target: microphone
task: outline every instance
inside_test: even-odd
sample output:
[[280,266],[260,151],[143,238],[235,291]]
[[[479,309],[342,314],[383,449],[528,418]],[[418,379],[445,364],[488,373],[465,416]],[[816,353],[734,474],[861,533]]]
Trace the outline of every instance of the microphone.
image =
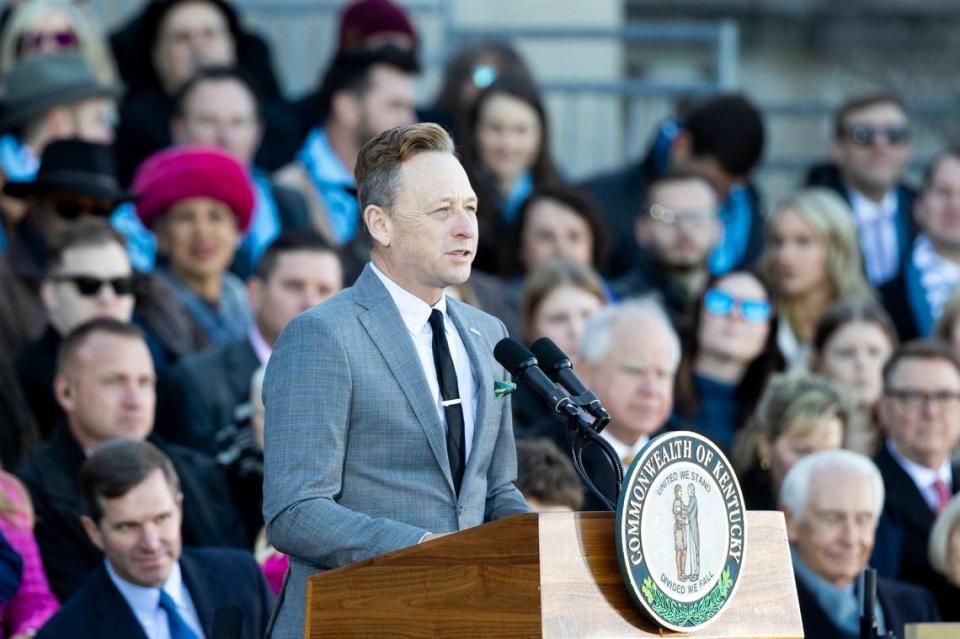
[[531,388],[545,399],[556,413],[571,416],[578,416],[581,411],[570,399],[568,395],[548,378],[538,365],[537,359],[529,350],[516,340],[509,338],[504,338],[497,343],[494,349],[494,356],[497,361],[514,376],[526,382]]
[[585,409],[599,421],[597,430],[601,430],[612,418],[602,405],[598,397],[585,386],[573,370],[572,363],[565,353],[549,338],[544,337],[537,340],[531,345],[531,349],[550,378],[558,381],[570,394],[574,402]]
[[236,605],[226,605],[216,609],[213,622],[212,635],[211,639],[241,639],[243,627],[243,614],[241,608]]

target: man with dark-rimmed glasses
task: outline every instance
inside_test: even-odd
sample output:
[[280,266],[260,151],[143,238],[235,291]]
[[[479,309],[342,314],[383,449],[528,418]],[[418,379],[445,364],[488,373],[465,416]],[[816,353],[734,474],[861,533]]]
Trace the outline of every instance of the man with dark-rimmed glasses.
[[56,357],[62,338],[78,326],[96,317],[108,317],[124,322],[131,321],[135,299],[135,278],[123,239],[104,219],[84,217],[54,236],[48,244],[48,271],[40,287],[40,295],[49,322],[44,334],[29,344],[17,361],[19,378],[44,440],[63,414],[53,394]]
[[931,566],[928,557],[928,539],[935,519],[960,487],[960,465],[953,463],[950,454],[960,440],[960,360],[948,345],[932,341],[913,341],[905,344],[893,354],[884,369],[884,394],[879,405],[880,424],[888,439],[874,460],[883,475],[886,497],[872,564],[887,575],[920,584],[932,591],[943,607],[951,596],[955,605],[955,592]]
[[917,191],[903,183],[903,177],[912,151],[910,123],[904,105],[898,96],[888,93],[876,93],[855,97],[846,101],[834,115],[832,139],[829,146],[831,164],[814,167],[808,176],[808,184],[829,187],[841,194],[849,203],[853,213],[868,279],[875,286],[894,278],[915,234],[911,212]]
[[613,283],[613,290],[618,299],[636,298],[651,294],[658,295],[674,324],[685,313],[690,303],[701,295],[710,276],[709,259],[723,232],[723,224],[719,212],[719,200],[716,186],[705,175],[696,172],[676,170],[668,172],[650,183],[645,200],[636,214],[634,232],[638,248],[635,268],[624,277]]

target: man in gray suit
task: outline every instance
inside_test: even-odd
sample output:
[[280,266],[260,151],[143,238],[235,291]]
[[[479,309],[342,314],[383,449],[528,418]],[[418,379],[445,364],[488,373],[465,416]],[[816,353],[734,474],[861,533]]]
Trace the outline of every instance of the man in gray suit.
[[263,394],[266,406],[264,508],[270,543],[290,557],[290,568],[277,604],[270,636],[279,639],[303,637],[306,579],[311,574],[422,542],[437,534],[456,531],[529,509],[515,486],[516,460],[509,400],[494,398],[494,381],[509,379],[506,371],[492,360],[493,345],[508,334],[499,320],[444,295],[445,288],[467,281],[477,246],[476,198],[447,133],[435,124],[420,124],[386,131],[367,143],[359,155],[356,173],[363,222],[372,242],[371,259],[354,286],[294,319],[280,336],[268,366]]

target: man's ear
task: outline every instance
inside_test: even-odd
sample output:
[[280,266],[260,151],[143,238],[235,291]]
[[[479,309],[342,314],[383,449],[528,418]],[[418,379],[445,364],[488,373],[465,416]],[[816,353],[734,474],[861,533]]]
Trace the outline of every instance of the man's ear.
[[75,400],[70,382],[65,374],[61,372],[56,374],[53,383],[53,388],[55,397],[58,403],[65,412],[71,412],[75,407]]
[[366,207],[363,212],[363,221],[372,239],[378,244],[384,247],[390,246],[392,231],[392,219],[389,213],[380,206],[371,204]]
[[650,240],[650,234],[648,225],[648,221],[644,219],[647,215],[646,211],[640,213],[635,220],[634,225],[634,231],[635,241],[638,246],[645,249],[648,245]]
[[92,519],[92,518],[86,515],[81,515],[81,522],[85,531],[93,544],[103,551],[104,547],[102,535],[96,523]]
[[248,302],[251,309],[256,314],[259,310],[262,303],[264,283],[262,279],[256,275],[252,275],[247,281],[245,286]]
[[669,152],[669,164],[681,163],[692,158],[693,143],[691,134],[688,131],[681,129],[672,143]]
[[794,543],[798,537],[798,522],[789,509],[784,507],[781,504],[780,509],[783,513],[785,518],[787,533],[789,542]]
[[840,147],[840,142],[835,138],[831,138],[828,147],[828,155],[829,159],[835,166],[840,166],[842,153]]
[[44,279],[41,283],[39,291],[42,303],[49,315],[50,310],[54,308],[53,282],[48,279]]
[[331,115],[345,128],[349,130],[354,130],[359,126],[360,118],[360,100],[359,96],[356,92],[349,90],[342,90],[335,93],[331,100]]

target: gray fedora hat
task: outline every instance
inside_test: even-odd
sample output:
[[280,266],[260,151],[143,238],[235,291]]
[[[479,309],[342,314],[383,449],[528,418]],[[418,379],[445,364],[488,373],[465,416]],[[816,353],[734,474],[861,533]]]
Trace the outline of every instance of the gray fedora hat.
[[18,62],[9,72],[3,82],[2,105],[0,112],[0,129],[20,125],[25,121],[52,108],[96,97],[117,98],[123,93],[122,85],[104,85],[98,81],[83,55],[77,51],[63,51],[55,53],[29,56]]

